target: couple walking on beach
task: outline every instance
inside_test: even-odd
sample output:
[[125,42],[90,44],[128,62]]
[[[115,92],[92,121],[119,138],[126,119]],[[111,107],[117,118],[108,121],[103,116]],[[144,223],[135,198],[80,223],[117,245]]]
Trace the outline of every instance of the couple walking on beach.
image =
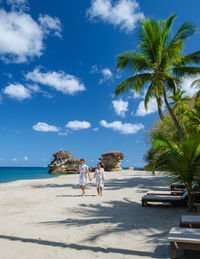
[[[90,181],[92,181],[92,177],[90,175],[89,168],[85,163],[84,159],[80,159],[79,172],[80,172],[79,177],[79,185],[82,190],[82,196],[85,196],[85,187],[87,180],[87,175]],[[102,163],[98,163],[94,173],[93,176],[93,178],[97,178],[96,179],[97,192],[99,196],[102,196],[102,191],[104,186],[104,182],[106,181],[105,177],[104,166]]]

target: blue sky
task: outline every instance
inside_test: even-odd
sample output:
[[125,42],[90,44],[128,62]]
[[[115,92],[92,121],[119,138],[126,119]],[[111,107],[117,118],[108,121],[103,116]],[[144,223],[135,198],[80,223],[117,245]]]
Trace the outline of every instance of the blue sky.
[[[1,141],[0,152],[0,166],[45,166],[50,162],[53,153],[61,149],[70,151],[74,157],[84,157],[88,165],[92,166],[96,164],[101,154],[110,151],[122,151],[125,156],[122,166],[141,166],[145,164],[143,157],[147,148],[146,140],[147,133],[158,119],[156,105],[154,99],[150,102],[148,112],[145,112],[143,104],[143,93],[138,97],[133,92],[114,98],[113,94],[116,86],[131,74],[120,72],[115,69],[117,55],[127,50],[137,50],[137,34],[139,26],[138,19],[153,17],[157,19],[164,19],[173,13],[177,13],[174,31],[185,21],[190,21],[199,26],[199,12],[200,4],[198,0],[186,1],[178,0],[174,1],[120,0],[116,1],[106,0],[77,0],[71,1],[61,0],[57,1],[51,0],[0,0],[0,67],[1,71],[0,114],[1,121],[0,130]],[[198,32],[193,38],[186,42],[185,53],[199,50],[199,42],[200,36]],[[195,91],[190,88],[191,79],[185,79],[182,86],[191,97]]]

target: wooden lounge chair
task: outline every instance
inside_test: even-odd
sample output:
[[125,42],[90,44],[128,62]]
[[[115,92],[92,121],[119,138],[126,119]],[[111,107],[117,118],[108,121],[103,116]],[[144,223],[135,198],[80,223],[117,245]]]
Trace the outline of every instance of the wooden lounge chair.
[[142,206],[148,205],[148,202],[157,202],[155,203],[161,202],[161,203],[165,202],[170,203],[173,205],[185,205],[187,204],[188,194],[186,190],[181,196],[165,195],[144,195],[142,198]]
[[183,194],[185,190],[174,190],[170,191],[149,191],[145,194],[150,195],[167,195],[168,196],[173,195],[177,196],[175,195],[182,195]]
[[175,259],[176,257],[176,253],[178,248],[183,249],[196,250],[200,250],[200,229],[188,228],[171,228],[171,229],[168,236],[168,240],[170,243],[170,249],[171,259]]
[[185,189],[185,185],[182,183],[176,182],[178,183],[174,183],[170,185],[170,189],[173,190],[180,190]]
[[192,215],[183,215],[180,220],[180,225],[179,225],[180,227],[193,228],[200,228],[200,216]]

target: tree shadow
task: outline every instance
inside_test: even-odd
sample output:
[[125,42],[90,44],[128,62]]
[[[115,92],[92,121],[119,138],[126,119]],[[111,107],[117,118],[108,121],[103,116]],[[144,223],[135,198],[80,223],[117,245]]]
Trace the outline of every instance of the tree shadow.
[[[56,195],[56,197],[82,197],[82,195]],[[83,197],[96,197],[96,195],[87,195],[87,194]]]
[[[168,184],[170,179],[169,177],[161,177],[157,176],[147,177],[143,177],[135,176],[131,178],[119,179],[111,178],[113,179],[108,179],[105,184],[105,189],[108,190],[116,190],[126,188],[138,188],[138,192],[145,192],[150,189],[154,191],[167,190],[169,190]],[[155,179],[156,181],[156,186],[155,183]]]
[[157,246],[154,252],[149,252],[133,250],[116,248],[111,247],[107,248],[105,248],[98,246],[93,246],[83,245],[71,243],[67,244],[67,243],[52,241],[39,239],[27,238],[18,237],[14,236],[0,235],[0,239],[4,239],[12,241],[18,241],[26,243],[32,243],[40,245],[58,247],[65,248],[69,248],[82,251],[82,250],[86,250],[94,252],[110,253],[117,254],[130,255],[134,256],[132,255],[142,256],[140,257],[148,256],[154,258],[163,258],[163,253],[166,257],[166,246]]
[[[179,218],[184,212],[185,214],[185,209],[181,208],[176,208],[170,207],[167,208],[163,207],[162,209],[155,207],[148,207],[142,208],[140,204],[126,199],[122,201],[117,201],[105,202],[102,204],[80,204],[80,209],[74,209],[73,212],[79,215],[78,219],[69,218],[57,221],[40,222],[40,224],[55,225],[62,225],[66,227],[79,227],[88,225],[92,226],[96,226],[99,224],[104,223],[105,228],[102,230],[96,231],[84,241],[93,241],[103,236],[108,235],[113,233],[126,232],[133,230],[137,231],[141,230],[145,230],[145,233],[147,233],[148,240],[155,243],[161,240],[161,236],[166,240],[166,236],[169,230],[174,224],[174,219],[172,216],[175,210]],[[158,219],[162,219],[163,223],[158,224],[156,220],[152,220],[151,217],[155,217],[155,214]],[[154,232],[159,230],[161,233],[159,237]],[[176,222],[178,226],[179,222]]]
[[41,185],[42,184],[38,185],[32,185],[32,188],[40,189],[45,188],[71,188],[76,189],[80,188],[79,185],[73,184],[47,184]]

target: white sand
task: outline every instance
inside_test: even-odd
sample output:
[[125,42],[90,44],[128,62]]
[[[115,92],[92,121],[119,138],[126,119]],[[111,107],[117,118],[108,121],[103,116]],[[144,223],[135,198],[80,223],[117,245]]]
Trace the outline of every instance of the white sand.
[[183,208],[141,207],[141,197],[149,190],[166,190],[167,179],[162,177],[152,176],[146,172],[134,172],[107,172],[107,180],[103,193],[103,197],[98,197],[96,193],[95,180],[87,185],[87,197],[80,197],[80,190],[78,186],[78,175],[72,175],[60,176],[55,178],[35,180],[19,181],[4,184],[0,184],[0,258],[5,259],[40,259],[53,258],[51,259],[92,258],[168,258],[168,246],[167,237],[169,229],[173,226],[178,226],[181,214],[188,214],[187,209]]

